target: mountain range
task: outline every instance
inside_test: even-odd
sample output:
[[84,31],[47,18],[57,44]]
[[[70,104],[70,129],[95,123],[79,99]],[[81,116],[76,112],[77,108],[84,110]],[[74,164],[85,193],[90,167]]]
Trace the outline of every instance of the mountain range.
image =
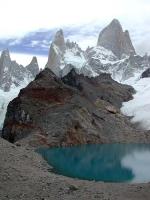
[[[140,78],[139,74],[142,74],[142,72],[149,69],[150,65],[150,58],[148,55],[142,56],[138,55],[132,43],[129,32],[126,30],[124,31],[120,23],[117,19],[115,19],[99,33],[97,40],[97,45],[93,47],[89,47],[85,50],[82,50],[79,45],[75,42],[70,41],[69,39],[65,39],[64,32],[62,29],[58,30],[55,35],[51,43],[46,68],[49,68],[57,77],[62,78],[66,76],[73,68],[78,75],[82,74],[88,77],[96,77],[104,73],[109,73],[113,79],[118,81],[124,83],[134,77]],[[32,60],[28,66],[24,67],[16,62],[11,60],[8,50],[3,50],[0,60],[0,78],[1,100],[1,122],[1,126],[2,126],[4,119],[7,106],[10,100],[17,96],[21,88],[24,88],[28,83],[32,81],[39,72],[38,62],[35,56]],[[138,77],[134,76],[138,73]],[[42,33],[40,37],[43,37]],[[67,33],[66,36],[69,32],[69,29]]]
[[[30,145],[36,146],[44,144],[49,146],[70,145],[92,143],[98,143],[130,141],[146,142],[146,138],[149,138],[148,133],[141,132],[130,123],[128,118],[124,117],[120,111],[122,103],[131,99],[134,92],[134,88],[119,83],[124,83],[132,78],[137,74],[136,78],[140,79],[142,72],[149,69],[150,65],[150,58],[148,55],[142,56],[137,55],[136,51],[132,43],[129,32],[126,30],[124,31],[119,21],[115,18],[110,24],[101,31],[97,40],[97,45],[94,47],[88,47],[84,52],[77,43],[65,39],[63,29],[57,31],[51,43],[47,63],[44,70],[38,74],[39,70],[36,57],[34,58],[29,65],[24,68],[20,67],[19,75],[22,74],[22,69],[24,69],[24,79],[28,74],[28,83],[36,76],[36,77],[26,88],[21,90],[17,98],[10,102],[8,107],[3,129],[2,136],[6,139],[12,142],[21,141]],[[12,81],[4,81],[2,85],[2,89],[9,91],[12,85],[19,89],[19,80],[18,73],[15,73],[15,79],[13,73],[10,76]],[[7,51],[6,61],[12,62]],[[14,69],[13,63],[9,64]],[[9,85],[6,89],[3,85]],[[107,124],[109,121],[109,127]],[[112,134],[111,130],[114,130]]]
[[87,76],[96,76],[103,72],[111,73],[114,79],[122,82],[128,79],[133,76],[136,71],[140,70],[144,70],[150,66],[150,57],[146,55],[142,57],[142,56],[137,55],[130,38],[129,31],[124,31],[119,21],[114,19],[109,25],[100,32],[97,43],[97,46],[93,47],[88,47],[85,52],[80,48],[78,44],[68,41],[70,40],[65,41],[63,31],[59,30],[56,34],[51,44],[50,48],[48,61],[46,67],[50,68],[57,76],[63,76],[67,74],[74,67],[77,73],[82,73]]

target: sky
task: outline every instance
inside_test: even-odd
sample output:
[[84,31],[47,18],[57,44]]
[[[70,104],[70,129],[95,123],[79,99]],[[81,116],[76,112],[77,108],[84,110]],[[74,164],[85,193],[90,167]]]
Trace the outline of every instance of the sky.
[[[150,52],[150,47],[149,43],[150,39],[150,0],[78,0],[74,1],[70,0],[0,0],[0,5],[1,9],[0,14],[1,21],[0,30],[0,38],[21,37],[27,33],[33,31],[40,29],[49,29],[58,27],[59,28],[66,26],[77,26],[86,24],[90,24],[89,28],[98,25],[102,27],[106,26],[113,18],[119,19],[124,28],[129,30],[134,43],[138,52],[143,53],[146,51]],[[91,43],[96,41],[91,35]],[[82,40],[82,45],[88,42]]]

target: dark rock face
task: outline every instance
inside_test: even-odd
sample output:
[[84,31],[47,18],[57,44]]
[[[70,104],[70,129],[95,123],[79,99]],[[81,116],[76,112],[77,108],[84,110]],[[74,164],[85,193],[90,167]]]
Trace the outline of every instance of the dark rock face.
[[32,57],[34,58],[32,59],[30,64],[26,66],[26,69],[30,71],[34,78],[39,72],[39,67],[38,62],[36,57]]
[[111,79],[110,75],[106,74],[102,74],[95,78],[89,78],[82,75],[77,75],[75,71],[73,70],[66,76],[62,79],[55,76],[49,69],[46,69],[37,75],[35,80],[29,84],[26,88],[21,90],[19,95],[17,98],[10,102],[7,112],[2,133],[2,137],[12,142],[24,143],[33,146],[39,146],[43,145],[52,146],[67,146],[80,144],[95,143],[124,142],[135,141],[135,131],[127,118],[122,115],[119,111],[122,102],[131,99],[133,90],[130,86],[120,84]]
[[150,77],[150,68],[149,68],[143,72],[141,76],[141,78],[146,78]]
[[123,32],[122,26],[121,26],[120,22],[116,19],[114,19],[108,26],[101,31],[99,36],[97,44],[98,46],[102,46],[105,48],[110,50],[120,59],[123,54],[129,55],[132,54],[130,53],[135,54],[135,50],[133,46],[130,38],[129,33],[128,31]]

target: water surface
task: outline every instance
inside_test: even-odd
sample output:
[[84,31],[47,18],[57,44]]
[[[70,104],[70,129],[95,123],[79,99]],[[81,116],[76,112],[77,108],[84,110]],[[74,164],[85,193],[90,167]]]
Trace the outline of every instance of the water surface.
[[150,181],[150,145],[148,144],[97,144],[95,145],[83,145],[75,147],[70,147],[52,148],[50,149],[46,148],[42,148],[38,150],[38,151],[48,163],[52,166],[54,171],[59,174],[66,176],[80,179],[100,181],[109,182],[131,182],[138,183],[136,182],[142,183]]

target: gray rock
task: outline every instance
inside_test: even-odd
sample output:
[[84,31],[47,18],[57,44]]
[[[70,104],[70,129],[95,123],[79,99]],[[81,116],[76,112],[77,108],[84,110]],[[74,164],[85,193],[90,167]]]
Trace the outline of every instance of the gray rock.
[[26,66],[26,69],[31,72],[31,73],[33,76],[34,78],[39,72],[39,67],[38,62],[36,57],[33,57],[30,64]]
[[46,68],[48,68],[52,70],[57,76],[60,76],[60,68],[61,62],[63,55],[63,54],[57,46],[53,43],[52,43],[50,47],[48,59],[48,61],[46,65]]
[[63,53],[65,51],[66,47],[66,46],[64,38],[64,34],[62,29],[60,29],[60,30],[56,32],[53,43],[58,47],[59,47],[59,48]]
[[63,31],[60,28],[60,30],[56,32],[53,42],[51,44],[49,52],[48,61],[46,65],[46,67],[50,69],[58,76],[60,76],[60,66],[62,62],[64,54],[66,49],[66,45],[65,43]]
[[132,53],[136,54],[135,53],[135,50],[133,46],[130,38],[129,33],[128,31],[123,32],[122,26],[121,26],[120,22],[116,19],[114,19],[109,25],[100,32],[97,44],[98,46],[102,46],[107,49],[111,50],[118,58],[120,58],[124,55],[123,54],[129,55]]

